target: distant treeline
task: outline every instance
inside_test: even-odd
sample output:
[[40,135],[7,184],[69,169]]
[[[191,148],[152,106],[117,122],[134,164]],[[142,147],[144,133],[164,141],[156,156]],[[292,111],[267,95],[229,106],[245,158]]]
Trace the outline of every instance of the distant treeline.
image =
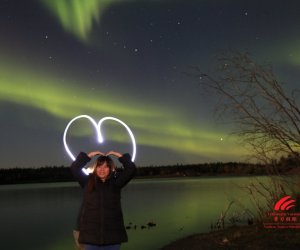
[[[227,163],[208,163],[202,164],[180,165],[181,164],[166,166],[160,166],[138,167],[136,178],[170,177],[182,177],[205,176],[220,176],[233,175],[237,176],[252,175],[263,175],[268,174],[266,166],[258,164],[241,163],[233,162]],[[59,166],[51,166],[53,167],[29,168],[23,168],[1,169],[0,172],[0,184],[36,183],[39,182],[59,182],[74,181],[74,180],[69,167]],[[288,166],[281,165],[277,168],[279,173],[283,173],[291,169],[286,167]],[[117,171],[123,171],[119,167]]]

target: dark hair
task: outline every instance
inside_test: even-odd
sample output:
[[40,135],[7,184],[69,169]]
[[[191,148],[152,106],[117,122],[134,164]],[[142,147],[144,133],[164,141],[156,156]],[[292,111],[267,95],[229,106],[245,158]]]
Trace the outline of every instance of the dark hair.
[[110,172],[115,169],[115,164],[111,157],[107,156],[102,156],[102,155],[98,157],[94,165],[94,169],[92,175],[89,180],[88,183],[88,191],[91,192],[95,189],[96,183],[98,177],[96,173],[96,168],[106,163],[110,170]]
[[[99,156],[96,161],[96,163],[95,167],[97,167],[103,165],[106,161],[107,166],[111,169],[112,169],[116,166],[115,165],[112,159],[110,158],[112,157],[106,156]],[[95,168],[94,171],[95,173]]]

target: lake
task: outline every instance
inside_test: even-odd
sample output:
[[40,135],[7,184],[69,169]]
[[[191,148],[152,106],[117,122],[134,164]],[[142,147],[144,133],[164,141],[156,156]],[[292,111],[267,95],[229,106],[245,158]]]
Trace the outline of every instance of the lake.
[[[191,234],[209,231],[212,223],[216,222],[220,215],[226,208],[230,201],[235,200],[243,203],[251,208],[249,196],[240,187],[254,180],[253,177],[224,177],[220,178],[185,178],[163,179],[135,179],[123,190],[122,203],[125,223],[128,227],[129,242],[122,245],[122,250],[133,250],[137,249],[150,250],[155,250],[172,241]],[[75,249],[72,232],[81,201],[82,191],[76,183],[33,184],[5,185],[0,187],[1,211],[0,215],[1,227],[0,231],[1,243],[1,249],[60,250],[71,250]],[[148,222],[153,222],[157,225],[150,228],[146,227]]]

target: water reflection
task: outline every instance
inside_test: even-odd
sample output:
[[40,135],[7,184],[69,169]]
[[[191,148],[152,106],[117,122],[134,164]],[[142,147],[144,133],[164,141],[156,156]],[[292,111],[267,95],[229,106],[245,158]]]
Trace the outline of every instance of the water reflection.
[[[125,223],[128,227],[129,242],[122,245],[122,250],[138,249],[149,250],[156,249],[178,238],[194,233],[209,231],[211,223],[215,222],[230,200],[237,199],[249,203],[247,195],[236,187],[247,184],[252,178],[242,178],[203,178],[169,179],[134,180],[124,189],[122,201]],[[72,232],[81,199],[81,190],[76,183],[58,183],[54,184],[40,184],[22,185],[0,186],[1,211],[0,218],[2,223],[0,235],[2,239],[1,248],[6,249],[25,249],[68,250],[74,249]],[[147,225],[150,221],[156,225],[151,227]]]

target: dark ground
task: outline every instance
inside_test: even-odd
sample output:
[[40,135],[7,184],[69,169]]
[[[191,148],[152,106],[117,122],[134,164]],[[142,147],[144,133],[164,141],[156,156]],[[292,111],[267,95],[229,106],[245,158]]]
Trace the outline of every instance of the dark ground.
[[175,241],[164,247],[160,250],[195,250],[218,249],[224,249],[231,250],[229,249],[240,250],[248,249],[269,250],[267,249],[278,250],[282,249],[291,250],[300,250],[300,229],[267,229],[257,226],[242,226],[240,227],[232,227],[224,230],[216,231],[204,234],[197,234]]

